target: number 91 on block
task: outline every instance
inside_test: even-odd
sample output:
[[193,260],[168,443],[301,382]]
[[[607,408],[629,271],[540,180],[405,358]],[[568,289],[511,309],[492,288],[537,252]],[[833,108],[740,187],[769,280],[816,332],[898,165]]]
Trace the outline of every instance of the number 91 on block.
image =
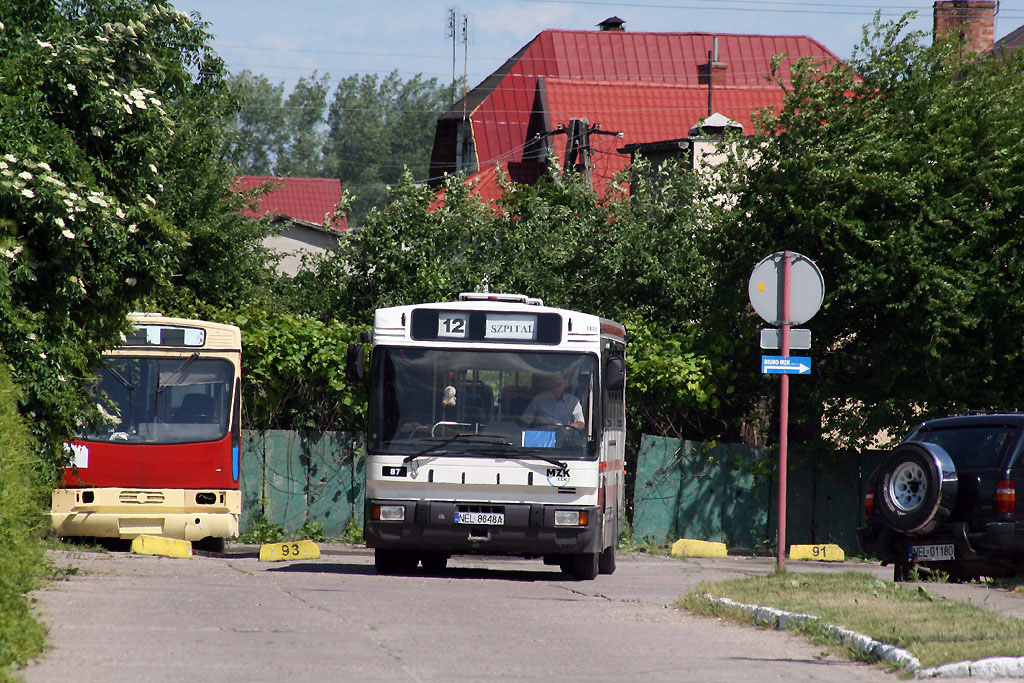
[[280,543],[266,544],[260,545],[259,556],[259,561],[280,561],[304,559],[315,559],[321,557],[320,548],[315,542],[308,540]]
[[819,544],[815,545],[791,545],[789,551],[789,559],[796,560],[806,560],[832,562],[840,562],[845,560],[845,554],[842,548],[835,544]]

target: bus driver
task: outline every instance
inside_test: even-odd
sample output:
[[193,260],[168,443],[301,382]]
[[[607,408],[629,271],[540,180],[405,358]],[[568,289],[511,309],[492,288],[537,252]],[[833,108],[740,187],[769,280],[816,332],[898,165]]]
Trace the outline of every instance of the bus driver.
[[565,373],[556,373],[550,380],[550,388],[535,395],[528,405],[520,420],[527,425],[555,424],[562,425],[567,429],[583,430],[585,426],[583,411],[579,400],[571,394],[565,393],[568,383]]

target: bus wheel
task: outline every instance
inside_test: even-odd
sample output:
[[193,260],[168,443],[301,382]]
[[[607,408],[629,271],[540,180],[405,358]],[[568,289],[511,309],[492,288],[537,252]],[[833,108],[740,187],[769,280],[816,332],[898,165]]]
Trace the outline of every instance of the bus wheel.
[[421,556],[421,561],[424,571],[429,574],[441,574],[446,570],[448,557],[444,552],[426,552]]
[[411,573],[415,568],[418,562],[417,556],[408,551],[396,549],[387,549],[377,548],[374,552],[374,560],[375,568],[378,574],[404,574]]
[[610,546],[600,553],[598,561],[598,569],[600,574],[605,575],[613,574],[616,568],[616,564],[615,545]]
[[224,553],[226,546],[226,540],[222,537],[206,537],[194,543],[194,545],[197,549],[208,552],[215,553]]
[[576,580],[592,580],[599,574],[599,553],[580,553],[571,556],[570,560],[562,566],[563,571]]

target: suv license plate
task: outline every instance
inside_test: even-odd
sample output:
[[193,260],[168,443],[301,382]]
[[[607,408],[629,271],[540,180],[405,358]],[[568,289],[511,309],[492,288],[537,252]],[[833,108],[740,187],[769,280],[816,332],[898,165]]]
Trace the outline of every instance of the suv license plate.
[[943,544],[940,545],[912,546],[909,559],[919,561],[945,561],[954,559],[954,544]]
[[460,512],[456,512],[454,520],[456,524],[487,525],[504,525],[504,513],[498,513]]

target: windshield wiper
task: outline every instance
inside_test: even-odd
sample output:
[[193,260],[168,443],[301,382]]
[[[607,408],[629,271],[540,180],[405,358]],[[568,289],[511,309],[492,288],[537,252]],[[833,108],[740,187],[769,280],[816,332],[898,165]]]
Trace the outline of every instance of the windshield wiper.
[[161,384],[158,373],[157,382],[158,386],[156,390],[158,394],[170,386],[178,386],[177,382],[180,380],[184,373],[185,368],[189,366],[193,362],[199,358],[198,352],[193,352],[183,363],[168,376],[167,381]]
[[552,457],[541,454],[535,451],[527,451],[522,453],[510,453],[503,456],[507,459],[519,459],[534,458],[539,459],[553,465],[563,470],[568,469],[568,464],[565,462]]
[[438,451],[457,441],[463,441],[479,439],[484,443],[489,445],[508,446],[515,445],[500,435],[494,434],[481,434],[461,433],[453,436],[446,440],[425,449],[417,453],[406,456],[402,462],[406,464],[418,458]]

